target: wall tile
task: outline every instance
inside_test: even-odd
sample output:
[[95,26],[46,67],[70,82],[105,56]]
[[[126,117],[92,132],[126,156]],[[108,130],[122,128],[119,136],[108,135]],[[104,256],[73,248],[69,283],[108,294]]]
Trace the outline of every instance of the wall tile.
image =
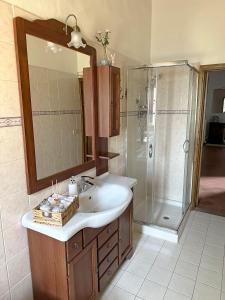
[[4,190],[4,195],[1,195],[0,200],[0,206],[4,204],[5,198],[5,196],[14,193],[21,191],[25,191],[26,189],[25,165],[25,163],[23,159],[19,159],[9,163],[0,164],[0,168],[1,188],[3,192]]
[[36,19],[41,19],[41,17],[27,11],[15,6],[13,6],[13,17],[17,17],[18,16],[29,20],[32,21]]
[[0,266],[2,266],[5,262],[5,251],[4,247],[3,236],[2,231],[0,226]]
[[10,260],[8,262],[8,268],[9,280],[10,288],[14,287],[14,286],[27,276],[30,272],[30,268],[29,257],[28,249],[26,249],[22,251]]
[[25,228],[23,227],[22,227],[21,223],[19,223],[15,225],[14,226],[3,231],[3,235],[5,243],[5,249],[6,259],[7,261],[11,259],[15,256],[16,256],[18,252],[18,248],[20,252],[21,251],[26,248],[27,248],[27,233]]
[[1,64],[0,73],[0,80],[4,80],[17,81],[16,59],[15,54],[14,45],[2,42],[0,42],[1,55],[0,56],[0,66]]
[[11,300],[10,293],[8,292],[4,294],[5,295],[0,296],[0,300]]
[[2,296],[7,292],[9,288],[7,274],[6,264],[4,264],[0,266],[0,296]]
[[25,212],[26,213],[29,208],[29,198],[26,192],[27,191],[21,191],[19,192],[13,193],[8,195],[7,197],[7,201],[4,201],[5,197],[1,202],[5,204],[4,205],[2,204],[1,214],[2,220],[2,226],[3,230],[5,230],[21,222],[21,219]]
[[13,43],[14,39],[13,30],[13,25],[12,16],[13,18],[12,11],[12,7],[11,5],[4,2],[0,2],[0,10],[1,14],[0,23],[0,41],[6,42]]
[[22,127],[20,126],[16,126],[14,127],[6,127],[0,128],[0,164],[5,163],[11,162],[20,159],[24,158],[23,140],[22,133]]
[[32,300],[33,298],[32,284],[31,275],[29,275],[26,277],[21,281],[12,289],[11,294],[12,295],[11,300]]
[[17,82],[5,81],[0,81],[0,117],[17,117],[21,115],[20,109],[19,94],[18,88],[18,84]]

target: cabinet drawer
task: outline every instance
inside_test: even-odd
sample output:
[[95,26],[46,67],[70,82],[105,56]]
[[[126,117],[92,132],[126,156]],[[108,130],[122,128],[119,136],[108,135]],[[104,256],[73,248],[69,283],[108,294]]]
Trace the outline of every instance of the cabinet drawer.
[[118,256],[118,246],[119,245],[115,246],[112,250],[102,262],[99,266],[99,276],[100,278],[103,274],[111,264]]
[[100,279],[99,282],[99,290],[102,291],[108,283],[115,273],[118,268],[119,263],[118,262],[118,257],[110,266],[108,269]]
[[83,239],[82,238],[82,231],[80,231],[67,242],[66,247],[67,257],[67,261],[69,261],[74,257],[79,254],[82,250]]
[[104,227],[100,227],[102,228],[84,228],[83,231],[83,246],[86,247],[91,241],[95,239],[100,232],[103,231]]
[[100,248],[113,234],[118,228],[118,219],[116,220],[111,223],[104,229],[102,233],[99,234],[98,239],[98,248]]
[[118,242],[118,232],[117,232],[98,250],[98,262],[100,263],[114,247]]

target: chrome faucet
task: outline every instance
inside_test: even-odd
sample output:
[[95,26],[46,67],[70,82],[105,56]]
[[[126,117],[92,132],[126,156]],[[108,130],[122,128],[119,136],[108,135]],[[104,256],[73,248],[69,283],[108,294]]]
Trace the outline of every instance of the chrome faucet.
[[78,181],[79,193],[81,193],[87,191],[87,190],[93,186],[94,186],[94,183],[91,181],[95,179],[94,178],[89,176],[81,176],[81,178],[79,182]]

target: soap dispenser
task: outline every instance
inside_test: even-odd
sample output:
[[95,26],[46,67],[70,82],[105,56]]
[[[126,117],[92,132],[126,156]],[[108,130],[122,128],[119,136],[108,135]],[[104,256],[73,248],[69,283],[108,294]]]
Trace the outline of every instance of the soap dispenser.
[[68,188],[69,195],[72,196],[78,195],[78,186],[74,176],[72,176],[69,181]]

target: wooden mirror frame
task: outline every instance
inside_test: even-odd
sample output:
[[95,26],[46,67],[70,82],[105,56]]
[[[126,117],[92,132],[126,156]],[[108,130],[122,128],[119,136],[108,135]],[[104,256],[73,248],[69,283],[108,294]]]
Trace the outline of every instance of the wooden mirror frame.
[[[65,24],[54,19],[29,21],[20,17],[17,17],[13,19],[14,25],[15,46],[16,50],[17,66],[19,84],[21,108],[23,131],[25,157],[26,167],[27,189],[28,194],[31,194],[50,186],[57,180],[59,182],[65,180],[71,176],[76,175],[82,172],[90,169],[96,167],[96,152],[97,130],[97,93],[96,78],[97,74],[96,69],[96,49],[88,45],[84,48],[77,49],[68,47],[67,44],[70,41],[72,28],[68,26],[68,32],[67,36],[63,29]],[[34,136],[31,101],[29,73],[27,47],[26,34],[28,34],[55,43],[90,56],[90,64],[92,71],[91,76],[90,89],[92,89],[91,98],[91,102],[87,110],[91,112],[92,140],[92,150],[93,160],[87,162],[41,179],[37,179],[37,175],[35,151]]]

